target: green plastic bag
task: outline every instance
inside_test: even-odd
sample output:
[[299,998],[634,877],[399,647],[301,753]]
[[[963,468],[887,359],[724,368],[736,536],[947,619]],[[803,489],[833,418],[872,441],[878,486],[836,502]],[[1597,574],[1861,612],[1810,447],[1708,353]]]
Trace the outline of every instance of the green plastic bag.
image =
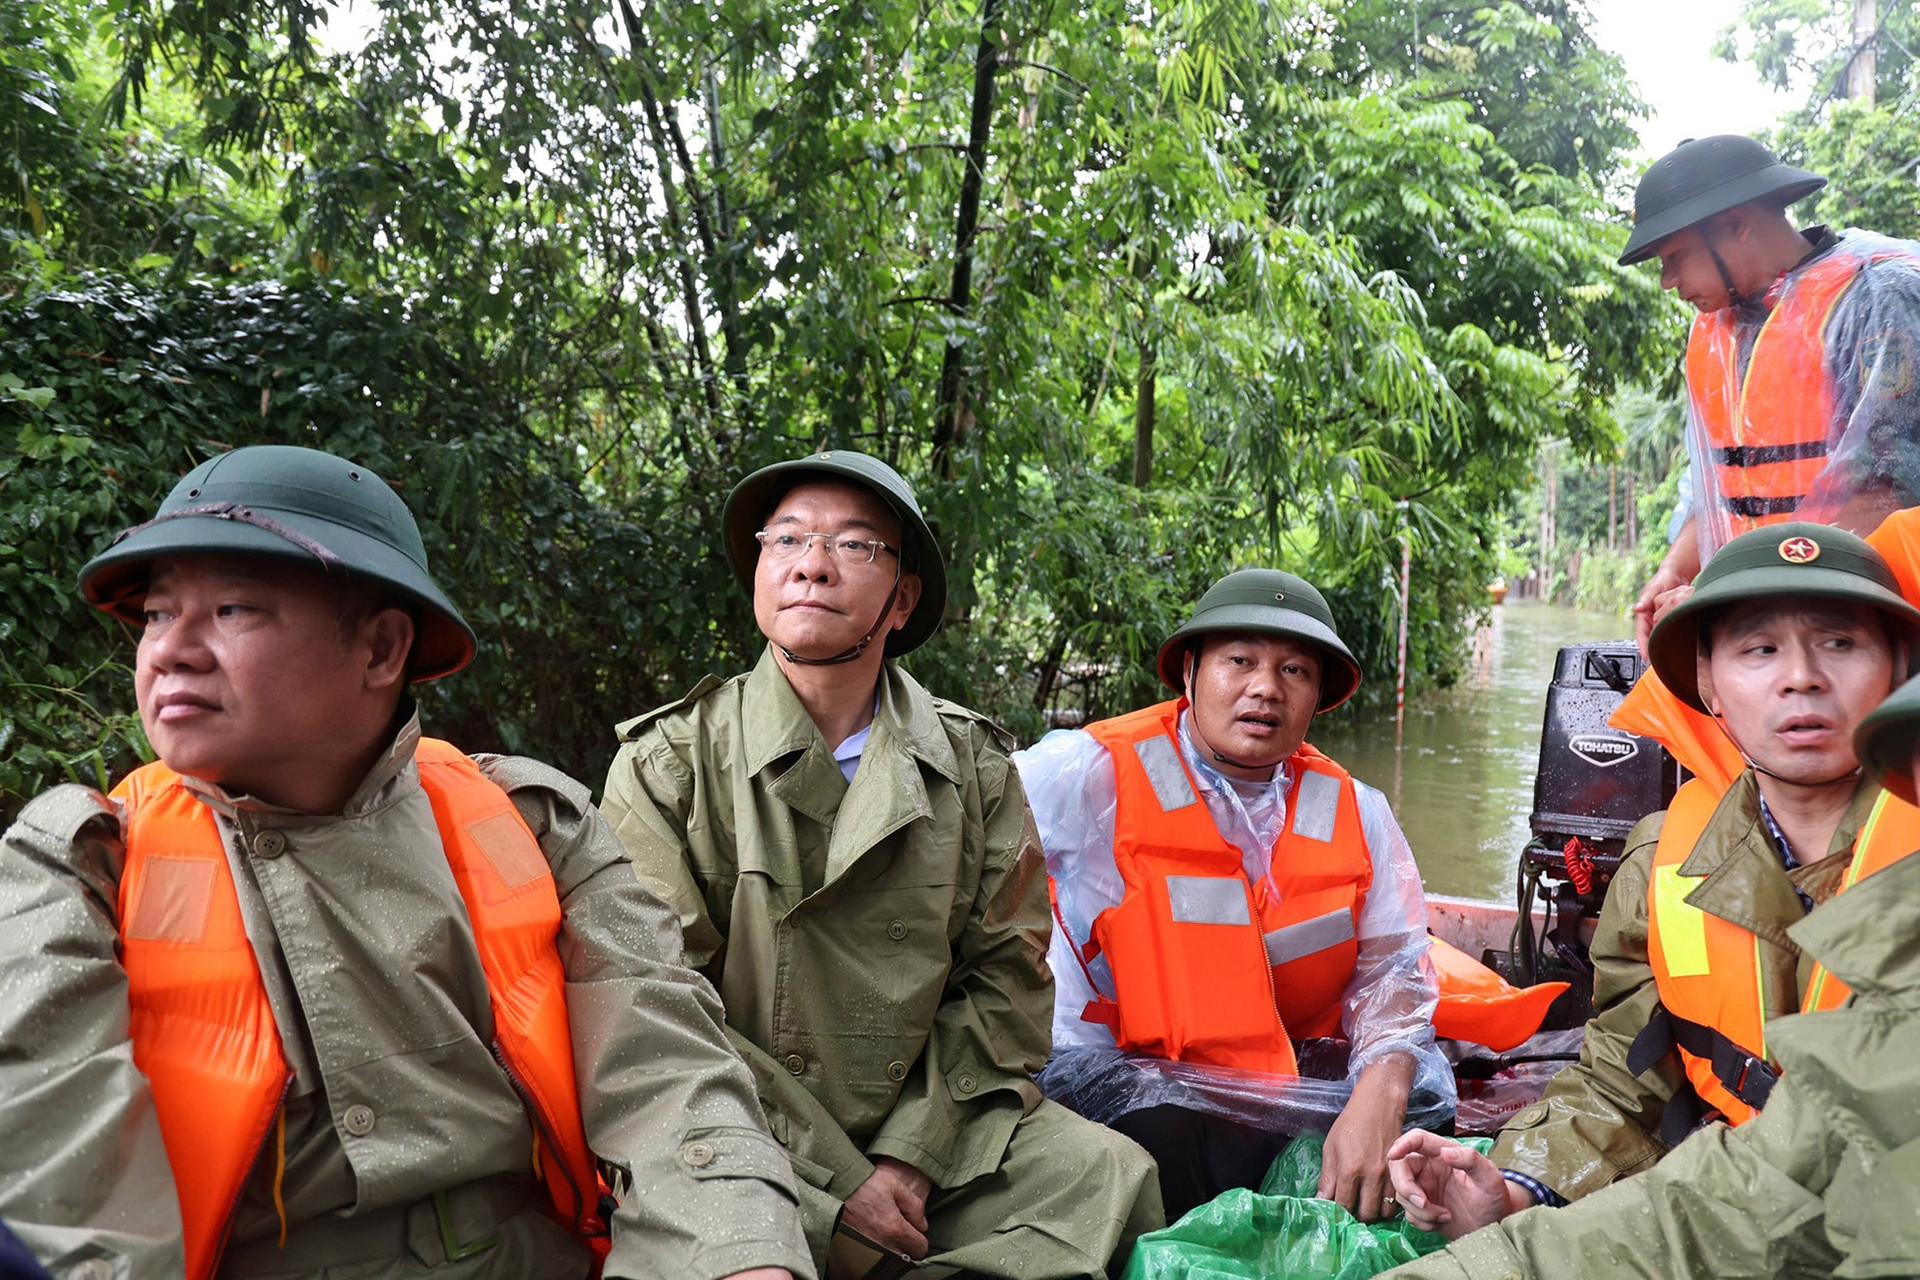
[[[1169,1227],[1140,1237],[1123,1280],[1366,1280],[1383,1271],[1445,1246],[1444,1236],[1411,1228],[1402,1218],[1366,1225],[1335,1203],[1314,1198],[1318,1183],[1324,1134],[1304,1134],[1291,1141],[1269,1170],[1258,1191],[1236,1188],[1193,1210]],[[1474,1139],[1467,1143],[1484,1154],[1492,1140]]]

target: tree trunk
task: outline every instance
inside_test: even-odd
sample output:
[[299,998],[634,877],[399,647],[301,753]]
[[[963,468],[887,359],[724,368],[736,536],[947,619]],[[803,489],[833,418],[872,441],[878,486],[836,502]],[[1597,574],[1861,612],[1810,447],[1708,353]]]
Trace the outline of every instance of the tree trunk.
[[1607,543],[1607,548],[1611,552],[1618,548],[1618,539],[1617,467],[1610,463],[1609,468],[1609,509]]
[[[651,51],[639,18],[627,0],[622,0],[621,7],[639,76],[643,110],[653,147],[667,221],[675,241],[677,270],[680,275],[689,336],[695,354],[710,420],[717,419],[721,408],[720,388],[707,338],[698,275],[691,255],[684,246],[685,232],[672,174],[674,167],[666,115],[661,110],[647,57]],[[709,263],[712,259],[712,242],[699,193],[690,170],[683,174],[689,185],[689,202],[696,232]]]
[[1132,483],[1135,487],[1144,489],[1151,484],[1153,453],[1153,436],[1155,424],[1157,379],[1157,353],[1151,343],[1143,340],[1139,345],[1140,364],[1135,416]]
[[1853,0],[1852,53],[1847,66],[1847,97],[1872,108],[1876,100],[1877,60],[1875,46],[1877,35],[1877,0]]
[[[955,261],[947,308],[955,315],[964,316],[971,305],[971,281],[980,204],[989,143],[999,54],[998,25],[1003,0],[983,0],[979,43],[976,55],[970,129],[956,218]],[[952,476],[951,454],[966,413],[964,375],[969,343],[949,341],[945,347],[939,384],[933,440],[933,466],[936,476]]]
[[727,195],[726,182],[727,167],[724,134],[715,75],[710,68],[704,80],[711,155],[713,221],[719,232],[717,243],[708,243],[710,257],[722,251],[725,259],[712,261],[725,344],[724,369],[733,394],[732,402],[741,415],[742,435],[750,439],[755,433],[748,384],[747,352],[738,307],[738,254],[734,241],[734,221]]

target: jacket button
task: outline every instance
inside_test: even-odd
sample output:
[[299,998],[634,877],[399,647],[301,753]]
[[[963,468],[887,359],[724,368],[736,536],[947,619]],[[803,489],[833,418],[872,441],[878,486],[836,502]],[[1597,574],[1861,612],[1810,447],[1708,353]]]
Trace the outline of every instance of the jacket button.
[[805,1060],[800,1054],[792,1054],[785,1059],[785,1066],[791,1074],[798,1075],[802,1074],[806,1065]]
[[682,1159],[692,1168],[704,1168],[712,1164],[716,1156],[715,1150],[711,1143],[704,1141],[690,1141],[681,1148]]
[[345,1110],[342,1117],[342,1125],[350,1135],[358,1137],[367,1135],[375,1128],[376,1117],[372,1109],[362,1104],[354,1104]]
[[897,941],[906,937],[907,929],[903,921],[896,919],[889,924],[887,931],[890,938]]
[[902,1081],[907,1073],[907,1065],[901,1061],[893,1061],[888,1064],[886,1072],[890,1080],[897,1082]]
[[286,836],[279,830],[269,829],[260,832],[253,838],[252,849],[255,856],[266,859],[278,858],[286,849]]
[[976,1087],[975,1078],[969,1074],[964,1074],[958,1077],[957,1086],[962,1093],[972,1093]]

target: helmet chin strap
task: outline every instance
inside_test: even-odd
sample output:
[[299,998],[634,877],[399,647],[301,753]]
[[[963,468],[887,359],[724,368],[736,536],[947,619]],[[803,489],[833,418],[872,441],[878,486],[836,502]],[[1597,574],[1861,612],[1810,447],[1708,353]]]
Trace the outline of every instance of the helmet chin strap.
[[1747,305],[1750,300],[1736,286],[1729,268],[1715,247],[1711,239],[1702,234],[1702,240],[1721,277],[1728,294],[1730,307],[1739,307]]
[[903,572],[902,567],[896,564],[896,575],[886,601],[864,636],[853,645],[833,656],[819,659],[802,656],[783,646],[776,645],[786,660],[797,665],[818,666],[840,665],[860,658],[880,633],[897,600]]
[[1864,773],[1863,765],[1857,764],[1848,771],[1827,779],[1808,782],[1785,777],[1757,763],[1738,741],[1719,713],[1710,711],[1709,713],[1738,752],[1746,765],[1757,773],[1766,775],[1788,785],[1813,789],[1830,787],[1857,781]]

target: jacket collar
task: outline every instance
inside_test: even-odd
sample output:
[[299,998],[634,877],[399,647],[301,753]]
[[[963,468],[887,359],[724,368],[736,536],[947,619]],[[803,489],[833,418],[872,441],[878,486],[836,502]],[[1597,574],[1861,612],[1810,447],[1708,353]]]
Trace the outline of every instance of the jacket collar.
[[[742,697],[743,721],[752,727],[746,761],[749,773],[757,775],[773,762],[818,745],[819,752],[838,775],[838,765],[832,761],[831,751],[779,666],[770,644],[748,677]],[[897,743],[903,750],[954,783],[960,782],[959,764],[938,715],[934,699],[891,660],[882,665],[874,723],[867,750],[872,753],[885,737]]]
[[1860,996],[1920,1007],[1920,854],[1902,859],[1865,878],[1816,909],[1788,930],[1797,944],[1816,957]]
[[831,886],[866,853],[909,824],[933,814],[922,764],[956,785],[961,781],[958,762],[930,695],[890,661],[882,666],[877,707],[860,768],[850,784],[768,648],[747,680],[742,699],[743,721],[753,727],[746,764],[754,777],[792,756],[791,762],[765,782],[770,795],[830,830],[823,879]]
[[[1680,875],[1699,878],[1703,881],[1686,896],[1686,902],[1781,946],[1793,946],[1781,921],[1796,921],[1806,913],[1760,815],[1758,786],[1752,769],[1747,769],[1729,787],[1706,830],[1679,868]],[[1881,789],[1873,784],[1861,784],[1841,819],[1832,844],[1821,855],[1851,848]],[[1811,858],[1813,851],[1799,851]]]

